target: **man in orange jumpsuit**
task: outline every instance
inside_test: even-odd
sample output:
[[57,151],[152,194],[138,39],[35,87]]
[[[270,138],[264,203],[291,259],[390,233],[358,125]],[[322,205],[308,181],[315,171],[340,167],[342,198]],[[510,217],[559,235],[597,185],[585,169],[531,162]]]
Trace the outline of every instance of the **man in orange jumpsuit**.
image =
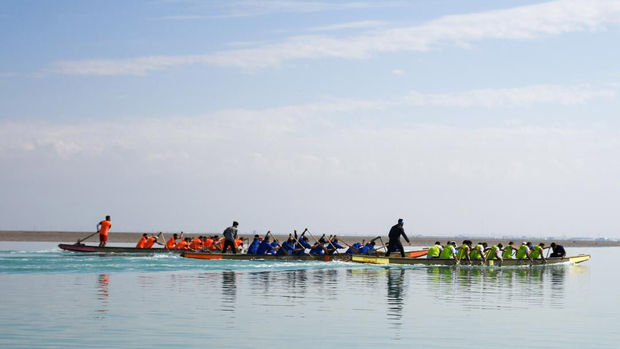
[[99,247],[105,247],[107,243],[108,237],[108,233],[112,225],[110,215],[106,216],[105,220],[100,221],[97,225],[97,231],[99,232],[99,236],[100,240]]

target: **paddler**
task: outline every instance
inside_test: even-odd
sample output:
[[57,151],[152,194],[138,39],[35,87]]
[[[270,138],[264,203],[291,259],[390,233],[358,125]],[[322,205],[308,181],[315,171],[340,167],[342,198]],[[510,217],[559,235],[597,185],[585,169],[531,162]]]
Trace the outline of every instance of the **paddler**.
[[[160,244],[158,245],[163,245],[163,244],[159,242],[158,238],[155,236],[151,235],[147,240],[145,244],[144,243],[144,248],[149,249],[153,247],[155,243]],[[160,231],[159,235],[163,234]]]
[[503,259],[512,259],[513,257],[514,252],[518,250],[518,249],[513,246],[515,242],[511,241],[510,241],[507,246],[503,249],[502,256]]
[[486,258],[488,260],[492,260],[497,259],[501,261],[503,261],[502,252],[503,245],[500,243],[496,245],[494,245],[487,251]]
[[307,231],[307,227],[297,240],[297,244],[295,246],[295,255],[306,255],[305,250],[310,248],[311,250],[312,246],[308,241],[308,237],[304,235]]
[[144,233],[139,241],[136,245],[135,248],[146,248],[144,247],[148,239],[148,234]]
[[237,238],[238,232],[238,228],[237,228],[239,224],[237,221],[233,221],[232,226],[226,228],[224,232],[223,231],[224,241],[222,249],[222,253],[226,253],[228,249],[229,246],[233,254],[236,254],[237,252],[235,245],[235,241]]
[[465,258],[465,259],[471,263],[470,253],[471,247],[472,242],[469,240],[464,240],[461,246],[459,247],[457,255],[457,259],[459,262]]
[[256,255],[263,255],[272,254],[272,255],[276,253],[275,249],[273,248],[269,241],[270,240],[269,236],[270,232],[268,232],[265,236],[263,240],[259,245],[257,251]]
[[566,252],[563,246],[555,243],[556,242],[552,242],[550,246],[552,250],[550,257],[560,257],[562,258],[566,256]]
[[309,254],[310,252],[310,255],[324,255],[326,254],[326,250],[325,245],[326,241],[323,236],[311,247]]
[[277,255],[293,255],[295,248],[295,241],[292,236],[292,235],[289,234],[289,236],[287,240],[283,242],[282,243],[276,254]]
[[99,247],[105,247],[107,243],[108,237],[108,233],[112,225],[111,220],[111,216],[107,215],[104,220],[103,220],[98,223],[96,228],[99,233],[99,238],[100,240]]
[[390,256],[390,253],[398,250],[403,258],[405,257],[404,249],[402,244],[400,241],[401,234],[410,245],[410,241],[405,232],[403,227],[404,223],[404,220],[399,218],[397,224],[391,227],[388,236],[389,237],[388,248],[385,256],[388,257]]
[[366,243],[366,244],[359,249],[359,254],[365,255],[369,255],[375,252],[375,240],[376,240],[380,238],[379,236],[375,238]]
[[190,238],[186,238],[184,239],[180,239],[180,241],[176,244],[175,248],[178,249],[189,249],[189,245],[191,241],[191,239]]
[[526,259],[532,260],[530,253],[531,249],[531,242],[523,242],[517,251],[515,255],[516,260],[517,259]]
[[440,254],[440,258],[445,259],[457,259],[456,241],[448,241],[446,245],[443,249]]
[[252,255],[256,255],[257,253],[258,248],[261,242],[260,239],[259,235],[254,235],[254,238],[252,242],[249,246],[248,249],[247,254]]
[[200,237],[195,237],[191,242],[189,246],[190,249],[194,250],[199,251],[203,249],[202,236],[198,236]]
[[546,244],[542,243],[539,243],[539,244],[533,247],[531,252],[530,255],[532,260],[537,259],[542,259],[544,263],[545,261],[546,263],[546,259],[544,256],[544,251],[545,247],[543,246]]
[[438,241],[430,248],[429,249],[427,253],[427,258],[430,259],[440,258],[441,253],[443,249],[440,242]]
[[485,261],[485,255],[484,251],[487,244],[486,242],[479,242],[471,249],[470,254],[470,259],[475,260],[480,260]]
[[[175,249],[176,247],[177,239],[179,239],[179,235],[175,233],[174,233],[172,237],[168,240],[165,246],[166,249]],[[183,232],[181,232],[180,237],[180,239],[183,239]]]

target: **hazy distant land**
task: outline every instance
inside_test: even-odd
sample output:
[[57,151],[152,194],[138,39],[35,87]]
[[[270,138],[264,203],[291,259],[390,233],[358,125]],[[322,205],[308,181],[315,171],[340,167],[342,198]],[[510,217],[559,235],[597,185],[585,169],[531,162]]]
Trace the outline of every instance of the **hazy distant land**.
[[[614,239],[596,238],[577,238],[523,237],[507,237],[503,238],[459,235],[454,237],[438,236],[427,236],[409,235],[411,241],[411,245],[420,246],[430,246],[439,240],[443,244],[448,240],[454,240],[458,243],[467,238],[475,242],[480,241],[485,241],[491,244],[499,242],[505,243],[509,241],[513,241],[518,244],[523,241],[531,241],[535,243],[544,242],[548,245],[549,243],[554,242],[564,245],[566,247],[595,247],[620,246],[620,240]],[[92,234],[92,232],[37,231],[0,231],[0,241],[29,241],[52,242],[75,242],[79,239]],[[128,243],[137,242],[143,233],[129,232],[110,232],[108,243],[112,244],[117,243]],[[339,236],[339,239],[351,243],[364,239],[369,240],[376,236]],[[96,235],[86,240],[86,243],[93,243],[99,241]],[[286,235],[275,235],[279,240],[286,239]],[[239,234],[243,237],[251,238],[252,234]],[[168,238],[172,235],[165,232],[164,236]],[[186,234],[186,236],[197,236],[198,234]],[[387,236],[383,236],[383,241],[387,242]],[[317,234],[313,235],[318,238]],[[377,241],[379,245],[382,243]]]

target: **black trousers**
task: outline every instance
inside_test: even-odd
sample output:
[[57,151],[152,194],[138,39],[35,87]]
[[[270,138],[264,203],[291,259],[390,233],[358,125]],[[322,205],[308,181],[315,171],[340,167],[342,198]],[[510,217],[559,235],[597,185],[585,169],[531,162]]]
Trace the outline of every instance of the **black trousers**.
[[235,255],[237,251],[236,252],[235,244],[233,241],[225,240],[224,242],[223,249],[222,253],[224,253],[228,250],[227,249],[229,245],[232,251]]
[[386,255],[386,257],[389,257],[391,253],[391,252],[400,251],[401,257],[405,257],[404,249],[402,243],[399,241],[389,241],[388,244],[388,249]]

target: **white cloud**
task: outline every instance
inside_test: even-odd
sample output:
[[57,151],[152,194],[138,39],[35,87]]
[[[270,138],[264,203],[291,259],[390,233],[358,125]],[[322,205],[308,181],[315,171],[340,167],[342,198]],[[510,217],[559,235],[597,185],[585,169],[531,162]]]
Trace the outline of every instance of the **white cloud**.
[[380,21],[357,21],[355,22],[350,22],[330,25],[311,28],[310,27],[309,31],[335,31],[342,30],[357,29],[374,28],[386,25],[386,22]]
[[483,89],[451,93],[438,93],[434,94],[413,92],[405,99],[413,105],[426,106],[471,107],[483,107],[487,108],[500,107],[523,106],[538,104],[574,105],[586,103],[597,98],[610,98],[616,96],[616,90],[595,88],[587,85],[570,86],[550,85],[536,85],[517,88],[493,89]]
[[392,74],[396,76],[402,76],[406,73],[403,70],[399,69],[394,69],[393,71],[392,69]]
[[121,59],[99,59],[56,62],[52,68],[53,72],[64,74],[89,75],[143,75],[153,71],[161,70],[189,64],[203,64],[253,69],[277,66],[288,61],[303,59],[338,58],[357,59],[367,58],[377,53],[411,51],[425,52],[441,45],[452,45],[467,46],[477,41],[488,39],[519,40],[532,39],[548,36],[576,32],[603,30],[609,25],[620,22],[620,2],[611,0],[560,0],[551,2],[509,9],[469,14],[447,16],[420,25],[376,31],[371,33],[343,38],[333,38],[318,35],[292,37],[280,43],[264,45],[252,48],[237,49],[206,54],[179,56],[155,56]]

